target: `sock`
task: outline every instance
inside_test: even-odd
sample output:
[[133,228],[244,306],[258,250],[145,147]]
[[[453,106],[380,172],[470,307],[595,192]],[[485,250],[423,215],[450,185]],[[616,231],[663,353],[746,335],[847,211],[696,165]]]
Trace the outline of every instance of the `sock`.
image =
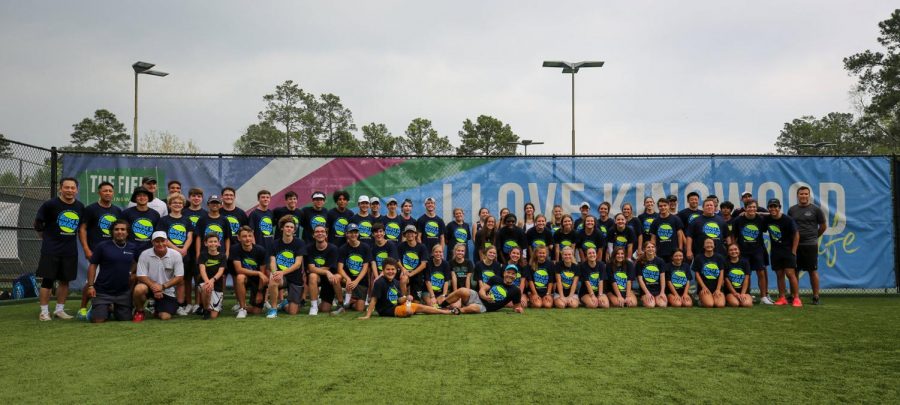
[[42,314],[49,314],[49,305],[40,305],[41,313]]
[[345,306],[349,305],[351,298],[351,294],[349,293],[345,293],[343,305]]
[[318,300],[312,300],[311,303],[311,308],[316,309],[318,308]]
[[64,304],[57,303],[55,307],[55,312],[60,312],[64,311]]

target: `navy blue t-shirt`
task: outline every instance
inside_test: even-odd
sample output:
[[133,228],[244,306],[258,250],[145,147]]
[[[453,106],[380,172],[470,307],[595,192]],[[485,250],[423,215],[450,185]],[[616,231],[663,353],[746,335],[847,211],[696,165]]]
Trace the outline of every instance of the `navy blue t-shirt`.
[[314,265],[315,267],[326,268],[333,274],[337,274],[337,262],[338,248],[332,244],[328,243],[324,250],[319,250],[315,243],[308,246],[305,261],[306,266]]
[[94,249],[91,263],[98,266],[94,283],[95,290],[98,294],[111,295],[120,295],[128,293],[130,288],[130,277],[132,265],[137,262],[140,252],[136,252],[137,244],[126,240],[125,247],[118,247],[113,240],[100,242]]
[[672,215],[665,217],[657,217],[651,225],[649,233],[656,237],[657,255],[663,257],[670,257],[678,248],[678,231],[683,230],[683,225],[680,219],[676,216]]
[[661,282],[661,276],[666,274],[666,266],[663,260],[656,256],[653,260],[640,264],[636,270],[636,275],[643,278],[646,287],[652,295],[657,295],[663,290],[663,285]]
[[396,243],[389,240],[383,245],[378,247],[377,243],[373,242],[372,247],[372,253],[373,259],[376,264],[377,269],[379,273],[382,271],[385,258],[393,258],[399,260],[399,256]]
[[486,282],[490,287],[487,294],[493,297],[494,302],[483,301],[483,305],[485,306],[487,312],[493,312],[503,308],[510,302],[517,303],[517,304],[521,302],[521,293],[520,289],[513,285],[505,285],[501,277],[493,277]]
[[350,278],[355,280],[363,270],[363,266],[371,262],[372,260],[371,249],[364,243],[360,243],[355,247],[347,243],[340,247],[338,251],[338,264],[342,263],[344,271]]
[[650,229],[653,223],[660,216],[656,213],[649,214],[643,213],[637,217],[641,224],[641,235],[643,235],[645,241],[650,239],[651,234]]
[[159,220],[156,225],[155,230],[166,232],[168,238],[170,242],[179,248],[183,248],[184,244],[187,243],[189,237],[193,237],[193,227],[189,218],[183,215],[179,218],[175,218],[170,215],[167,215]]
[[695,210],[688,208],[684,208],[676,214],[681,221],[685,228],[689,228],[692,223],[695,220],[703,214],[703,211],[699,209]]
[[486,284],[492,277],[494,277],[502,275],[501,264],[497,261],[495,261],[489,265],[484,263],[483,261],[480,261],[475,264],[475,268],[474,272],[476,280]]
[[421,238],[422,243],[426,246],[428,251],[431,251],[432,247],[440,243],[440,237],[446,232],[446,227],[442,218],[436,215],[434,217],[430,217],[426,214],[419,217],[416,224]]
[[738,243],[742,255],[749,255],[761,252],[765,249],[763,234],[767,231],[765,219],[762,216],[758,215],[752,219],[745,216],[736,217],[732,225],[732,231],[734,240]]
[[580,283],[588,282],[592,291],[596,294],[599,293],[601,283],[607,279],[606,268],[605,263],[601,261],[597,261],[594,266],[590,266],[587,261],[584,261],[579,264],[580,278]]
[[526,267],[526,277],[533,283],[538,294],[542,296],[546,295],[549,291],[550,286],[555,282],[555,264],[549,259],[542,263],[535,263],[534,267],[530,266]]
[[358,224],[359,232],[359,241],[368,246],[371,247],[373,243],[372,229],[374,222],[373,218],[369,215],[363,216],[357,214],[350,218],[350,223]]
[[[744,282],[751,273],[749,262],[745,258],[740,258],[735,264],[728,259],[725,266],[727,270],[726,275],[726,282],[731,284],[731,285],[737,293],[740,293]],[[723,291],[728,291],[727,288],[723,287]]]
[[613,244],[613,248],[623,247],[627,252],[629,245],[634,252],[637,241],[636,235],[631,227],[625,226],[623,230],[620,230],[615,227],[609,231],[607,241]]
[[702,254],[704,241],[711,238],[715,243],[715,252],[724,255],[726,250],[725,246],[726,238],[729,234],[728,225],[721,217],[714,215],[710,217],[702,216],[696,218],[691,224],[688,231],[688,236],[692,237],[692,244],[691,248],[694,255],[698,255]]
[[381,277],[375,281],[373,288],[372,296],[376,298],[376,310],[379,316],[386,316],[391,317],[395,316],[394,311],[399,302],[401,295],[401,291],[399,282],[397,277],[390,281],[383,277]]
[[278,226],[280,219],[286,215],[290,215],[295,225],[295,231],[294,238],[300,238],[301,234],[301,230],[303,227],[300,221],[301,210],[298,208],[291,210],[286,207],[280,207],[273,210],[273,222],[275,226],[275,239],[281,239],[281,232]]
[[120,207],[111,204],[110,207],[102,207],[96,202],[85,207],[84,212],[83,224],[85,224],[88,238],[88,246],[92,249],[102,241],[108,240],[112,240],[112,224],[120,217],[122,210]]
[[793,243],[797,230],[797,226],[794,220],[787,215],[783,214],[777,219],[772,216],[767,217],[766,225],[770,240],[772,253],[792,254]]
[[617,288],[623,297],[627,294],[627,290],[631,287],[632,282],[636,276],[634,263],[629,260],[625,260],[624,266],[610,266],[607,271],[612,288]]
[[326,218],[329,230],[329,241],[336,246],[341,246],[346,243],[345,234],[346,228],[354,214],[353,210],[347,209],[342,212],[336,208],[332,208],[328,213]]
[[433,260],[429,260],[426,265],[426,280],[431,283],[432,290],[431,292],[436,296],[443,294],[443,289],[445,285],[449,285],[451,275],[447,260],[442,260],[440,265],[435,265]]
[[589,248],[594,248],[598,253],[598,257],[602,257],[602,253],[605,249],[606,245],[606,242],[601,233],[595,228],[590,235],[586,234],[584,229],[579,232],[579,242],[578,248],[586,250]]
[[553,234],[549,227],[545,227],[544,230],[539,232],[536,226],[525,232],[526,243],[531,249],[535,249],[541,246],[545,246],[548,247],[548,252],[552,251],[554,243]]
[[122,210],[121,218],[127,221],[130,225],[129,240],[138,244],[138,249],[142,251],[148,249],[151,244],[151,237],[160,218],[159,214],[156,210],[148,208],[146,211],[139,211],[136,206]]
[[239,262],[242,267],[247,270],[259,271],[262,266],[268,266],[268,259],[267,252],[262,246],[255,244],[251,246],[249,251],[244,250],[242,245],[233,246],[230,250],[230,256],[228,260],[234,269],[238,268],[232,264],[235,262]]
[[[270,257],[274,258],[275,264],[275,268],[269,271],[285,271],[295,264],[297,260],[301,260],[306,253],[305,245],[299,238],[293,238],[290,243],[285,243],[283,239],[279,238],[275,242],[273,249],[270,253]],[[302,285],[302,274],[303,270],[302,266],[296,270],[284,276],[287,281],[295,285]]]
[[719,278],[722,273],[726,268],[725,260],[723,256],[716,253],[709,257],[704,254],[702,254],[695,256],[691,267],[693,272],[698,273],[697,277],[698,281],[702,281],[711,291],[715,289]]
[[275,223],[273,219],[273,212],[270,210],[261,211],[263,210],[256,209],[249,214],[248,224],[254,231],[255,243],[263,247],[267,252],[271,250],[274,245],[275,235]]
[[[412,271],[416,268],[423,262],[429,259],[428,250],[422,243],[418,243],[412,248],[408,243],[404,242],[399,244],[397,249],[401,266],[408,271]],[[410,283],[424,286],[424,270],[410,279]]]
[[666,273],[667,277],[680,295],[684,293],[684,290],[688,283],[693,280],[692,272],[690,266],[687,262],[682,262],[682,264],[677,266],[671,263],[666,265]]
[[212,218],[207,215],[199,220],[194,231],[195,237],[195,242],[196,246],[201,247],[205,246],[205,236],[210,233],[213,233],[219,236],[220,245],[223,252],[225,249],[225,241],[231,239],[231,228],[226,218],[221,215],[217,218]]
[[84,205],[76,199],[70,204],[64,203],[58,196],[43,203],[38,210],[35,220],[36,228],[43,226],[41,252],[44,255],[69,256],[77,256],[77,231],[84,215]]
[[314,242],[313,234],[316,226],[322,226],[328,229],[328,223],[327,218],[328,212],[323,207],[320,211],[311,206],[308,206],[301,209],[300,214],[300,223],[303,228],[302,237],[307,244]]
[[225,217],[229,226],[231,234],[231,245],[237,245],[241,242],[238,241],[238,231],[241,226],[248,225],[248,217],[245,212],[245,211],[237,207],[232,210],[227,210],[223,207],[220,211],[220,215]]
[[448,254],[452,254],[453,247],[460,243],[468,246],[468,241],[472,239],[470,233],[471,228],[469,224],[465,223],[460,224],[455,221],[452,221],[446,225],[445,243],[450,247]]
[[392,218],[385,216],[380,217],[384,225],[386,237],[387,240],[392,241],[399,242],[402,238],[402,231],[404,227],[403,218],[398,215]]

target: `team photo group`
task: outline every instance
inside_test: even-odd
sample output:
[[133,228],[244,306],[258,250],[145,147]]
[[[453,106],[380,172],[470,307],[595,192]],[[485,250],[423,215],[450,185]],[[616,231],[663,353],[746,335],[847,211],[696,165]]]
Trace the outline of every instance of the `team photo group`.
[[[239,320],[253,314],[275,319],[281,314],[336,314],[356,310],[362,319],[378,316],[408,317],[414,314],[474,314],[509,308],[521,314],[526,308],[703,307],[751,307],[755,304],[802,307],[798,284],[801,270],[808,273],[812,291],[811,304],[819,305],[818,240],[827,227],[823,212],[813,201],[809,187],[797,189],[797,204],[785,209],[775,197],[760,205],[749,192],[743,194],[740,205],[692,192],[686,195],[686,207],[679,210],[678,196],[644,199],[640,212],[627,202],[615,211],[607,201],[594,206],[585,200],[574,218],[557,204],[549,215],[537,214],[534,203],[524,203],[522,219],[503,207],[495,214],[481,207],[473,224],[466,223],[467,212],[455,207],[451,219],[440,218],[433,196],[420,201],[425,213],[413,218],[414,201],[358,195],[354,211],[348,192],[312,192],[309,205],[300,207],[297,193],[288,191],[279,205],[271,201],[272,192],[258,190],[257,205],[248,213],[235,205],[236,189],[229,187],[209,192],[170,180],[165,191],[159,190],[156,178],[144,177],[125,208],[114,205],[114,185],[105,181],[96,188],[96,201],[86,206],[78,199],[78,180],[66,177],[59,182],[58,196],[45,202],[38,211],[33,225],[43,241],[36,276],[40,278],[40,320],[80,318],[97,324],[110,320],[141,322],[148,316],[164,320],[193,314],[211,320],[222,314],[229,279],[237,302],[231,309]],[[70,282],[77,278],[80,260],[87,260],[87,278],[76,317],[64,311]],[[768,267],[776,274],[778,298],[769,297]],[[754,274],[759,297],[749,295]],[[52,314],[49,305],[54,287],[57,300]],[[324,208],[329,197],[335,207]]]

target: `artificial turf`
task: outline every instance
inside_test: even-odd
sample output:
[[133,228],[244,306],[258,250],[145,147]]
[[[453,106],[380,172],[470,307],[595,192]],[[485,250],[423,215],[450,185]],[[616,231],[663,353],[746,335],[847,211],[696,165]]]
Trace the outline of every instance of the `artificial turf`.
[[412,403],[604,403],[665,402],[828,403],[843,402],[896,403],[900,397],[900,296],[825,297],[821,306],[705,310],[701,309],[529,310],[522,316],[507,310],[489,314],[453,316],[415,316],[410,319],[376,318],[359,322],[357,312],[334,316],[281,315],[272,320],[256,315],[237,321],[228,309],[220,319],[205,321],[195,316],[168,321],[148,320],[140,324],[121,322],[93,325],[80,321],[39,322],[36,303],[0,306],[0,329],[3,335],[0,368],[0,403],[288,403]]

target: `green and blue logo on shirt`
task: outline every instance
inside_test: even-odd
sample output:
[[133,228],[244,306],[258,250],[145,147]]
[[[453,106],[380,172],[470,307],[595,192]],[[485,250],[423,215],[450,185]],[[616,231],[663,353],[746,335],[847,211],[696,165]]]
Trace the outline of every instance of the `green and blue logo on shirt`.
[[61,235],[74,235],[78,227],[80,221],[80,217],[75,211],[69,210],[65,210],[60,213],[57,218],[57,224]]
[[143,242],[149,240],[154,230],[153,223],[149,218],[142,217],[135,220],[132,224],[132,233],[134,236],[135,240]]

